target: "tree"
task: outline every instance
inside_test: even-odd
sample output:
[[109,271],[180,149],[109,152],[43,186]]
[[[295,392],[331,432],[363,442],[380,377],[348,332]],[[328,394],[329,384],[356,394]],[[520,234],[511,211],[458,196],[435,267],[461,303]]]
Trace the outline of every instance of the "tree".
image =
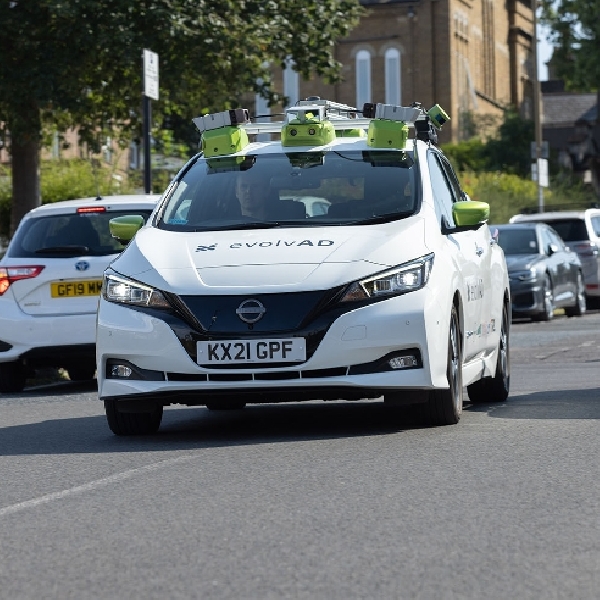
[[236,106],[246,91],[262,93],[273,102],[279,98],[270,83],[269,64],[282,63],[291,55],[299,73],[307,78],[314,73],[333,83],[340,78],[340,67],[333,54],[335,41],[349,32],[363,12],[357,0],[303,0],[301,8],[296,0],[108,0],[0,0],[0,127],[11,152],[13,169],[13,197],[11,233],[26,212],[40,203],[39,167],[42,124],[49,122],[61,127],[78,125],[83,141],[94,143],[97,130],[104,128],[140,131],[141,57],[144,47],[158,53],[160,62],[160,101],[154,104],[154,116],[169,115],[175,120],[185,121],[204,113]]
[[600,101],[600,18],[600,0],[541,0],[542,19],[550,28],[549,40],[554,44],[552,63],[559,77],[565,81],[567,89],[578,91],[597,91],[597,115],[594,131],[594,136],[597,152],[593,166],[596,189],[600,191],[600,121],[599,117]]
[[600,21],[597,17],[600,13],[600,0],[542,0],[542,21],[550,27],[549,39],[554,47],[552,63],[560,78],[564,80],[568,89],[579,91],[591,91],[600,89]]

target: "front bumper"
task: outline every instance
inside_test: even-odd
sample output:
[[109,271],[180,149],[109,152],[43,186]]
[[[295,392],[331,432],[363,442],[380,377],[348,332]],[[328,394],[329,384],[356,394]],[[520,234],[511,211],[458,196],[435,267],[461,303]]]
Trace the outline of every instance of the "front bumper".
[[510,278],[510,290],[513,316],[530,316],[541,313],[545,310],[545,294],[542,283],[540,280],[522,281],[514,278]]
[[[320,399],[354,399],[379,396],[388,391],[447,388],[447,320],[439,317],[451,311],[444,310],[432,300],[433,295],[425,289],[360,307],[338,315],[319,336],[314,337],[315,345],[305,362],[291,366],[251,366],[240,368],[203,368],[195,362],[190,346],[194,332],[183,322],[160,318],[156,311],[150,314],[102,300],[99,306],[96,343],[99,399],[158,398],[164,403],[204,404],[209,398],[234,395],[250,402],[265,402]],[[402,370],[390,370],[387,358],[407,350],[417,352],[421,359],[420,366]],[[134,378],[115,376],[107,365],[126,362],[133,367]],[[299,331],[279,332],[279,337],[297,336]],[[302,331],[312,333],[309,326]]]

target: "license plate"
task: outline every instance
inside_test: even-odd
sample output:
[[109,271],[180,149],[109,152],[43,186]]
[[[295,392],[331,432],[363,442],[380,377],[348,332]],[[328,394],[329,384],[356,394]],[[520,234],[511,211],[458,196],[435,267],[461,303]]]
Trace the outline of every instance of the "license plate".
[[100,294],[102,283],[102,279],[98,280],[88,280],[65,282],[53,282],[51,285],[51,297],[56,298],[90,296],[96,296]]
[[285,339],[237,340],[197,342],[197,362],[202,365],[223,364],[289,363],[306,361],[306,347],[304,338]]

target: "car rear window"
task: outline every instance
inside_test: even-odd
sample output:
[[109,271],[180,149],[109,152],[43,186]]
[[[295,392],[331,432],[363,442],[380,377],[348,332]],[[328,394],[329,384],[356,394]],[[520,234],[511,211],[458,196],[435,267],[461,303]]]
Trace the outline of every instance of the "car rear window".
[[567,219],[554,219],[547,221],[555,230],[565,242],[569,242],[589,240],[589,237],[584,219],[572,218]]
[[[17,231],[8,249],[7,256],[13,258],[32,258],[36,257],[53,258],[80,256],[104,256],[118,253],[123,250],[122,244],[112,237],[109,230],[109,220],[116,217],[131,214],[130,211],[112,211],[100,213],[88,213],[58,214],[31,218],[24,221]],[[147,210],[135,210],[135,214],[141,214],[146,221],[152,211]]]

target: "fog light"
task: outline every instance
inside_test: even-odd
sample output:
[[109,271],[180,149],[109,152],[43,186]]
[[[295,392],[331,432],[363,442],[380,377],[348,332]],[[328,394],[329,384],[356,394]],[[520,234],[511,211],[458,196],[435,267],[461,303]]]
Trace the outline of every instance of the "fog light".
[[392,369],[401,369],[412,368],[418,366],[418,358],[412,355],[408,355],[406,356],[400,356],[394,357],[389,360],[389,364]]
[[308,131],[309,135],[315,135],[315,129],[311,128],[309,128]]
[[292,136],[296,136],[297,134],[297,130],[295,129],[291,129],[290,131],[290,135]]
[[126,365],[113,365],[111,369],[111,375],[114,377],[130,377],[132,373],[132,369]]

